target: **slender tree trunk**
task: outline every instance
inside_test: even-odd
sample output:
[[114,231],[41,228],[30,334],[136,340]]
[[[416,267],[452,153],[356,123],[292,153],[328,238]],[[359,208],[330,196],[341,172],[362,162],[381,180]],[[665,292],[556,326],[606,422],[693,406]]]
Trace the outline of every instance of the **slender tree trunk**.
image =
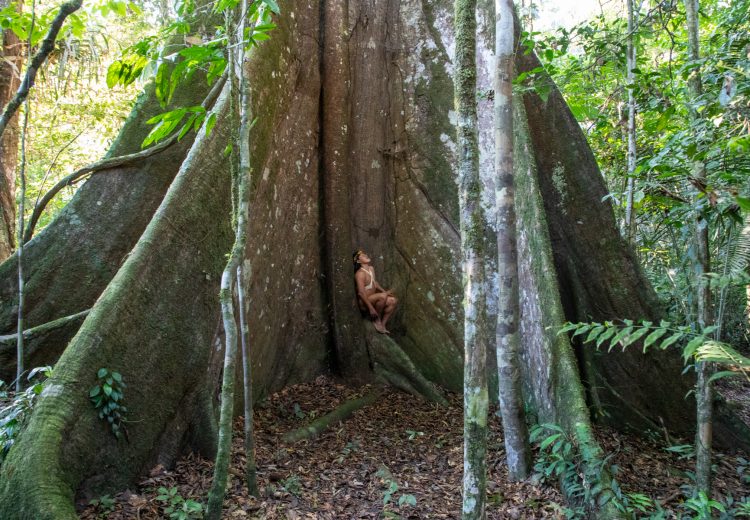
[[626,80],[628,87],[628,121],[627,142],[628,146],[627,157],[627,171],[628,177],[627,186],[625,224],[626,237],[631,244],[635,244],[635,235],[636,229],[634,207],[635,174],[637,157],[636,152],[636,127],[635,123],[636,107],[634,91],[631,87],[635,78],[633,70],[636,66],[635,34],[636,26],[635,0],[626,0],[627,7],[628,29],[626,59]]
[[16,253],[17,260],[18,290],[17,325],[16,360],[16,375],[15,386],[16,392],[20,392],[22,388],[22,377],[24,373],[24,296],[24,260],[23,256],[24,248],[23,240],[25,200],[26,194],[26,144],[29,113],[28,100],[25,105],[23,126],[21,136],[21,159],[19,173],[19,201],[18,208],[17,241],[18,247]]
[[455,26],[456,38],[455,61],[455,100],[457,115],[458,175],[462,264],[464,295],[464,463],[462,519],[483,519],[486,515],[486,449],[488,398],[486,371],[486,355],[489,336],[486,309],[486,277],[484,259],[484,213],[481,204],[481,184],[479,176],[479,155],[477,129],[476,94],[476,0],[455,0]]
[[[711,487],[711,457],[713,430],[713,389],[709,380],[713,371],[711,364],[706,362],[698,362],[696,368],[697,375],[696,390],[697,418],[696,447],[696,488],[710,497]],[[698,209],[695,225],[695,257],[693,265],[697,294],[697,328],[701,330],[711,325],[713,320],[711,294],[706,274],[710,272],[709,235],[708,222]],[[690,61],[697,62],[700,58],[699,27],[699,0],[685,0]],[[702,95],[701,69],[697,68],[692,72],[688,82],[690,91],[694,102]],[[693,175],[698,183],[705,184],[706,177],[705,164],[701,161],[696,161],[693,166]],[[691,108],[691,124],[698,125],[700,117],[695,109]]]
[[513,4],[511,0],[495,0],[496,30],[496,65],[494,78],[495,136],[495,150],[498,264],[499,288],[496,339],[499,397],[499,406],[502,418],[506,456],[510,478],[515,481],[528,477],[531,459],[521,386],[518,351],[519,347],[519,308],[514,175],[513,168],[513,118],[512,81],[514,70],[514,19]]
[[[8,130],[0,139],[0,262],[9,257],[13,250],[15,242],[14,236],[15,224],[15,188],[16,168],[18,152],[18,117],[12,117],[9,123]],[[16,91],[20,82],[20,75],[22,64],[22,57],[20,39],[9,29],[2,31],[2,60],[0,60],[0,107],[5,107]],[[4,9],[10,4],[10,0],[0,0],[0,9]],[[17,6],[20,10],[20,1]]]
[[[24,307],[25,297],[24,286],[25,286],[23,257],[24,249],[23,239],[25,226],[26,170],[27,159],[26,154],[26,148],[28,133],[29,111],[29,104],[28,99],[24,99],[24,116],[21,134],[21,159],[19,173],[19,197],[17,231],[17,243],[18,247],[16,252],[17,262],[18,286],[17,329],[16,360],[16,375],[15,386],[16,392],[20,392],[22,388],[22,377],[24,373],[24,359],[25,355],[24,340]],[[27,58],[31,66],[31,41],[36,19],[35,0],[32,0],[31,9],[31,17],[27,47]],[[27,78],[30,71],[26,71]],[[14,118],[11,114],[10,119]],[[0,130],[0,139],[2,132]]]
[[[246,481],[249,495],[259,496],[257,484],[253,419],[252,368],[250,358],[248,331],[247,323],[245,317],[245,305],[242,270],[241,263],[237,268],[237,285],[240,326],[240,334],[242,353],[243,380],[244,416],[244,445],[246,461]],[[240,118],[239,131],[239,173],[241,182],[249,182],[251,174],[250,134],[252,117],[251,108],[250,74],[244,47],[240,47],[238,52],[240,56],[239,107]],[[239,25],[239,36],[240,42],[244,39],[248,8],[248,0],[242,0],[240,12],[244,14],[241,18]],[[242,253],[244,258],[246,244],[242,243]],[[250,31],[254,30],[251,25]]]
[[244,428],[244,446],[246,462],[245,476],[249,494],[258,497],[259,493],[257,485],[257,465],[255,456],[253,395],[252,386],[252,365],[250,355],[247,324],[244,309],[245,303],[243,284],[242,269],[240,265],[237,270],[238,300],[239,312],[243,370]]
[[[238,59],[238,53],[242,53],[244,43],[244,35],[235,23],[233,11],[229,8],[226,12],[226,26],[233,47],[229,52],[228,64],[230,87],[230,120],[233,149],[240,151],[238,161],[232,161],[232,181],[236,188],[236,195],[234,220],[236,221],[235,240],[221,279],[220,301],[225,339],[225,348],[219,426],[219,433],[212,486],[209,493],[206,516],[207,520],[216,520],[221,519],[230,462],[233,431],[234,401],[238,336],[237,325],[237,317],[234,310],[234,283],[244,255],[247,235],[248,199],[246,192],[250,174],[249,155],[249,142],[246,133],[249,129],[247,108],[241,104],[246,100],[241,93],[246,90],[239,85],[246,80],[243,59]],[[235,115],[240,110],[240,120],[239,125]],[[239,14],[242,19],[246,15],[246,11]]]

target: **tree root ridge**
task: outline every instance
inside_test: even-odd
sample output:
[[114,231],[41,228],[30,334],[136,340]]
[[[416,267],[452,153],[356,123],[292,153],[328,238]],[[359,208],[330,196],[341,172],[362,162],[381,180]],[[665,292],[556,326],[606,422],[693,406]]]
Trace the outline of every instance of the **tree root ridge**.
[[[86,499],[122,488],[154,463],[171,464],[189,439],[202,447],[216,439],[198,443],[188,425],[200,420],[195,414],[212,385],[206,380],[211,338],[218,315],[218,276],[223,266],[223,255],[231,244],[230,218],[206,218],[206,214],[223,216],[231,198],[228,183],[222,181],[229,164],[221,152],[226,143],[228,111],[225,93],[217,103],[217,125],[208,137],[202,129],[158,210],[131,254],[95,304],[77,334],[63,354],[25,430],[0,469],[0,518],[75,519],[74,494]],[[118,369],[128,386],[123,401],[128,408],[130,443],[120,442],[111,435],[90,404],[88,394],[99,368]],[[196,237],[208,236],[200,250],[188,249],[174,230],[174,224]],[[117,473],[107,470],[117,466]]]
[[366,339],[367,345],[376,375],[389,384],[407,392],[424,398],[429,401],[443,405],[447,405],[447,401],[434,384],[427,380],[415,366],[409,357],[392,337],[377,333],[372,324],[367,324]]
[[[71,322],[84,319],[89,313],[91,309],[87,309],[78,313],[60,318],[25,330],[23,332],[24,339],[29,339],[38,336],[66,325]],[[12,334],[0,335],[0,345],[5,345],[14,344],[18,336],[17,332]]]
[[298,429],[286,433],[283,437],[283,442],[292,444],[299,441],[316,437],[329,427],[344,421],[350,417],[356,411],[370,405],[383,395],[384,391],[382,389],[368,392],[362,396],[354,399],[347,400],[331,412],[316,419],[309,424]]

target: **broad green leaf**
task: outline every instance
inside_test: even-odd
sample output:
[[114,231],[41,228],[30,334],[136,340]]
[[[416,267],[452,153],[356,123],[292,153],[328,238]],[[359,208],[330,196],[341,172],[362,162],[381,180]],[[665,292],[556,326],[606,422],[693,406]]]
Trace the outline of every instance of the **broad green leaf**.
[[651,330],[647,327],[643,327],[638,329],[632,334],[625,338],[622,344],[624,348],[625,347],[629,346],[637,341],[647,333]]
[[614,325],[610,325],[604,333],[600,335],[596,342],[596,347],[599,348],[603,343],[611,338],[616,334],[618,329]]
[[672,335],[662,342],[659,346],[662,350],[666,349],[670,346],[684,337],[684,333],[678,332]]
[[656,329],[647,336],[644,342],[644,353],[647,348],[653,344],[665,334],[668,330],[661,328]]
[[610,350],[617,344],[622,342],[622,340],[631,334],[634,328],[633,326],[627,326],[618,332],[610,342]]
[[588,335],[584,341],[584,343],[588,343],[592,341],[598,337],[605,329],[605,326],[601,325],[599,325],[591,329]]

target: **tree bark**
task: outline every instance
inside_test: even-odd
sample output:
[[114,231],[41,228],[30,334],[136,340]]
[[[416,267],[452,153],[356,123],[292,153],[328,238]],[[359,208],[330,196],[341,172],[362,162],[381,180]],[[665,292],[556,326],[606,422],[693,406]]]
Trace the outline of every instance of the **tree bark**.
[[[7,130],[0,138],[0,263],[10,256],[15,246],[15,183],[18,149],[18,125],[16,116],[9,121]],[[3,30],[2,35],[2,55],[3,59],[0,63],[0,107],[5,107],[17,89],[20,82],[20,73],[22,66],[22,46],[16,35],[10,30]],[[10,0],[0,0],[0,10],[10,5]]]
[[[193,137],[187,136],[182,142],[138,163],[116,167],[87,180],[57,218],[25,246],[25,322],[28,329],[90,308],[122,264],[145,228],[184,159]],[[107,156],[114,157],[136,152],[149,130],[145,121],[162,111],[150,88],[142,95]],[[26,342],[26,367],[50,365],[56,361],[81,324],[77,321]],[[8,334],[16,331],[18,294],[16,257],[11,257],[0,265],[0,332]],[[178,90],[174,106],[199,104],[209,91],[201,80]],[[16,369],[15,347],[0,345],[0,380],[12,381]]]
[[[94,307],[76,338],[65,348],[79,322],[31,339],[28,367],[49,363],[64,349],[53,383],[0,472],[0,516],[10,518],[67,516],[74,498],[115,492],[157,461],[167,464],[192,445],[211,455],[215,439],[215,396],[222,350],[215,334],[219,318],[218,279],[232,235],[227,212],[230,203],[228,165],[224,162],[218,122],[209,140],[184,160],[191,143],[186,140],[139,165],[89,178],[59,217],[28,243],[28,323],[32,327]],[[395,288],[401,302],[392,338],[383,337],[362,321],[366,363],[375,376],[414,393],[440,398],[432,383],[457,392],[462,388],[463,326],[458,198],[456,183],[452,64],[448,52],[454,45],[452,1],[386,0],[349,3],[347,39],[349,111],[339,116],[347,126],[346,161],[351,242],[339,239],[346,265],[355,246],[373,250],[381,284]],[[249,222],[243,278],[256,400],[289,384],[340,369],[330,322],[325,229],[328,224],[346,227],[328,217],[323,153],[333,154],[339,145],[325,144],[325,68],[320,62],[332,40],[321,39],[327,3],[287,1],[272,38],[256,49],[249,65],[253,82],[252,110],[257,119],[250,148],[255,175],[249,194],[254,216]],[[514,120],[518,216],[523,381],[529,407],[541,420],[559,423],[578,438],[592,471],[602,454],[592,436],[587,405],[574,351],[567,339],[554,333],[563,322],[627,317],[659,318],[654,296],[620,234],[594,159],[581,131],[555,89],[546,103],[532,93],[525,94]],[[637,350],[595,357],[583,378],[595,386],[611,385],[601,396],[611,424],[644,427],[661,419],[675,433],[692,432],[695,416],[684,397],[693,382],[682,376],[679,355],[660,352],[644,357]],[[97,370],[102,367],[121,368],[129,389],[125,398],[133,423],[129,445],[117,444],[98,420],[86,397]],[[161,108],[149,97],[143,99],[109,156],[137,150],[147,129],[142,122]],[[12,258],[0,266],[0,333],[16,332],[13,322],[15,264]],[[481,79],[491,77],[493,15],[480,5],[477,64]],[[480,165],[492,164],[492,115],[479,111]],[[184,88],[181,104],[198,104],[208,90],[198,81]],[[748,444],[739,429],[725,428],[716,438],[739,447]],[[539,66],[534,56],[517,55],[516,66],[520,72]],[[14,371],[15,364],[2,358],[0,369]],[[124,469],[114,477],[107,470],[116,462]],[[351,272],[340,277],[351,288]]]
[[530,474],[531,458],[520,377],[519,349],[520,341],[518,328],[519,308],[518,275],[513,144],[513,105],[512,82],[514,75],[514,10],[512,0],[497,0],[495,4],[496,64],[494,81],[495,135],[495,152],[497,223],[497,238],[499,291],[496,330],[496,339],[498,382],[499,391],[498,398],[504,433],[504,441],[509,475],[512,480],[522,480]]
[[[131,254],[103,293],[55,367],[55,373],[38,404],[28,426],[0,470],[3,474],[0,486],[0,516],[5,518],[76,519],[73,500],[78,490],[85,497],[99,496],[104,489],[124,486],[156,463],[171,464],[182,450],[189,447],[212,457],[215,452],[216,431],[203,418],[216,416],[209,399],[215,382],[207,380],[210,342],[218,317],[218,281],[224,254],[229,248],[232,236],[228,218],[206,218],[207,211],[218,216],[231,205],[227,161],[221,151],[226,144],[228,111],[226,91],[216,103],[217,123],[209,137],[202,129],[156,214]],[[108,433],[106,424],[98,419],[88,400],[88,390],[95,382],[96,369],[103,367],[118,368],[129,388],[124,401],[129,410],[128,443],[119,442]],[[164,382],[155,398],[154,378]],[[101,470],[117,466],[117,474]],[[190,425],[204,425],[201,430],[190,429]]]
[[457,166],[459,193],[462,274],[464,290],[464,451],[462,519],[482,519],[486,517],[486,469],[488,398],[486,359],[489,337],[486,303],[487,286],[484,259],[484,240],[486,219],[482,205],[482,186],[479,173],[479,153],[476,98],[476,0],[455,0],[455,99],[457,118]]
[[626,57],[626,78],[628,94],[627,167],[628,178],[627,185],[625,221],[625,234],[630,244],[635,248],[635,230],[634,199],[636,162],[637,158],[636,151],[636,127],[635,123],[636,109],[634,90],[630,86],[635,82],[635,75],[633,71],[636,66],[636,58],[635,41],[636,23],[635,0],[626,0],[628,26]]
[[349,0],[328,0],[323,3],[321,61],[321,118],[320,123],[322,167],[321,172],[325,203],[322,207],[323,232],[325,239],[324,255],[326,286],[328,298],[329,326],[335,354],[334,361],[341,372],[353,380],[366,379],[371,372],[359,314],[353,295],[354,279],[351,257],[352,250],[364,247],[353,243],[351,224],[353,220],[350,205],[350,149],[349,145],[350,89],[351,84],[348,46],[349,16]]
[[[695,440],[696,462],[696,489],[711,497],[711,455],[713,436],[713,412],[714,393],[710,378],[714,370],[710,362],[696,362],[697,379],[695,392],[696,398],[697,428]],[[713,324],[713,312],[710,287],[706,275],[710,272],[709,223],[702,214],[705,198],[702,202],[695,199],[694,204],[698,205],[695,226],[695,257],[692,261],[697,292],[697,329],[702,330]],[[686,17],[688,36],[688,49],[690,60],[697,63],[700,58],[699,23],[699,0],[685,0]],[[694,101],[702,95],[701,67],[699,67],[691,73],[689,80],[689,89]],[[696,161],[693,167],[693,174],[697,182],[706,183],[706,167],[702,161]],[[691,124],[698,125],[700,117],[695,109],[691,108]],[[699,139],[696,131],[696,141]]]

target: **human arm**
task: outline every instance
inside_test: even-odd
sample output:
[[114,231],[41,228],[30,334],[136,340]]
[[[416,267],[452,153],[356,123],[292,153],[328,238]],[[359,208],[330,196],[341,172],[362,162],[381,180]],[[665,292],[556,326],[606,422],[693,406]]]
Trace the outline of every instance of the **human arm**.
[[388,294],[386,295],[393,295],[393,291],[389,289],[390,290],[387,290],[380,285],[377,281],[375,281],[374,286],[376,290],[376,292]]

